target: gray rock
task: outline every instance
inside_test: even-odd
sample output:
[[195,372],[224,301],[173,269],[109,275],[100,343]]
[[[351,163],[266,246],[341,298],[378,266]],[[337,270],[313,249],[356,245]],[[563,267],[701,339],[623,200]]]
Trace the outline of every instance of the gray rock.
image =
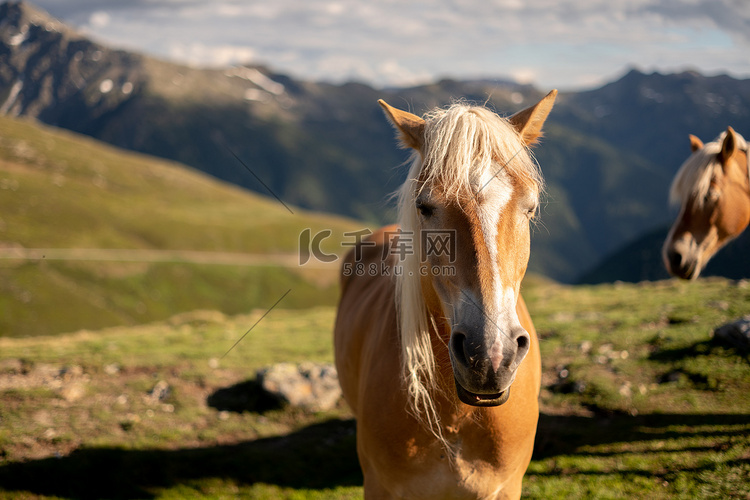
[[263,369],[258,372],[258,380],[264,390],[284,403],[293,406],[315,411],[324,411],[334,407],[341,396],[341,391],[338,381],[336,369],[332,365],[304,362],[298,365],[287,363],[281,363]]
[[144,398],[147,403],[153,405],[164,401],[170,396],[171,392],[171,388],[167,382],[163,380],[159,380],[148,394]]
[[715,341],[734,347],[743,351],[750,351],[750,314],[739,319],[716,328],[713,333],[713,337]]

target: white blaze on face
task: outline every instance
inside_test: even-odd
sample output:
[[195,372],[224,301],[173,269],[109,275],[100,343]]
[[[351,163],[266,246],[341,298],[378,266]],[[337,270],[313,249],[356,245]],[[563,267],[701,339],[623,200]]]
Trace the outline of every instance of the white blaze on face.
[[481,180],[479,198],[478,215],[490,258],[493,276],[498,277],[498,261],[497,236],[500,217],[505,208],[512,198],[513,188],[507,173],[502,169],[493,176],[487,171]]
[[478,216],[490,259],[491,273],[493,279],[490,292],[492,300],[484,304],[485,312],[494,324],[487,325],[493,329],[487,332],[497,337],[491,342],[490,355],[494,369],[496,372],[503,358],[502,352],[504,340],[510,335],[511,331],[521,327],[516,311],[516,294],[514,284],[501,282],[500,264],[502,260],[497,247],[499,222],[504,212],[506,217],[514,215],[504,211],[513,197],[514,189],[507,173],[502,170],[488,180],[483,179],[481,195],[479,199]]

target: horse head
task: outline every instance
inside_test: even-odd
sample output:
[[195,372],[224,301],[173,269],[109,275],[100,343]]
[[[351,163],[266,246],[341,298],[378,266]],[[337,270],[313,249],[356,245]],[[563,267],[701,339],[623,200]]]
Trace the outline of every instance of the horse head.
[[663,247],[662,254],[665,265],[670,274],[685,279],[696,279],[707,263],[715,253],[744,230],[750,221],[750,188],[748,166],[748,146],[744,138],[730,127],[714,141],[704,145],[697,137],[690,135],[692,155],[682,165],[673,182],[670,193],[670,200],[681,207],[680,212],[669,233]]
[[437,110],[422,118],[380,102],[400,136],[402,144],[414,150],[412,167],[399,195],[399,221],[401,230],[413,238],[414,255],[406,256],[397,286],[400,317],[403,364],[412,395],[417,399],[425,381],[431,379],[436,349],[447,350],[457,396],[463,403],[474,406],[497,406],[507,401],[517,369],[530,349],[530,337],[521,325],[516,310],[521,282],[526,272],[530,248],[530,224],[537,211],[542,183],[541,173],[528,151],[538,138],[556,97],[554,90],[535,105],[506,119],[485,108],[456,104],[447,109]]

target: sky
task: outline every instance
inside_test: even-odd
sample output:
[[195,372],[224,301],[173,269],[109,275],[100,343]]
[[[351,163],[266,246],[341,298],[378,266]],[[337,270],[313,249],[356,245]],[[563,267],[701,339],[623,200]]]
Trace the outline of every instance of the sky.
[[630,69],[668,73],[694,69],[707,75],[728,74],[738,78],[750,78],[750,0],[229,0],[30,0],[35,5],[104,44],[196,66],[222,66],[234,64],[263,64],[275,71],[305,80],[338,83],[357,81],[378,87],[418,85],[444,78],[465,79],[509,79],[532,84],[541,89],[584,90],[616,79]]

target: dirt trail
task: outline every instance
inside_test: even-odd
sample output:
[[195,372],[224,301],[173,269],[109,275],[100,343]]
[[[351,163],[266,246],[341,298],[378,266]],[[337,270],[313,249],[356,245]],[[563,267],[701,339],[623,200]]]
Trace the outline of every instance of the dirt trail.
[[183,250],[139,249],[96,249],[74,248],[51,248],[47,249],[37,248],[9,247],[0,249],[0,259],[17,260],[63,260],[133,262],[160,262],[191,263],[217,265],[263,266],[300,267],[315,269],[334,269],[338,267],[338,262],[328,263],[317,261],[313,259],[300,266],[298,255],[294,253],[274,254],[260,254]]

